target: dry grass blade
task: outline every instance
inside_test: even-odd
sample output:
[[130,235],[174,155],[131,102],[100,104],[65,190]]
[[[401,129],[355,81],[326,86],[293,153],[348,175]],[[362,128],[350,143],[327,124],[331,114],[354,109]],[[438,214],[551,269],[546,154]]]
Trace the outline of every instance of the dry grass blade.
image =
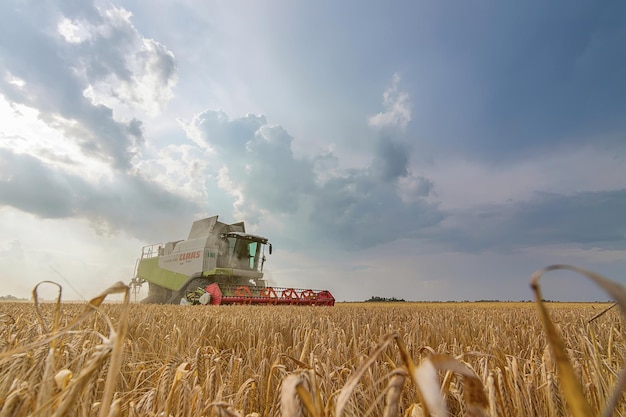
[[593,412],[589,403],[585,398],[583,391],[573,367],[568,357],[564,343],[552,321],[545,305],[539,284],[540,278],[547,272],[557,270],[571,270],[579,273],[594,281],[612,296],[620,307],[623,314],[626,310],[626,292],[622,286],[592,272],[569,265],[552,265],[534,273],[531,279],[531,287],[534,293],[543,326],[545,330],[557,368],[561,387],[567,404],[573,416],[578,417],[591,416]]
[[623,316],[626,318],[626,289],[621,285],[606,278],[601,275],[588,270],[570,265],[552,265],[534,273],[531,279],[531,288],[538,287],[538,280],[547,272],[557,270],[570,270],[578,273],[588,278],[593,281],[610,295],[616,302],[619,306]]
[[[448,414],[445,402],[440,392],[440,388],[438,376],[436,370],[430,361],[423,361],[420,366],[416,366],[411,357],[402,339],[397,336],[396,341],[403,361],[406,365],[417,389],[420,405],[424,408],[413,408],[416,413],[418,409],[424,415],[428,416],[434,413],[435,416],[444,416]],[[428,351],[435,352],[430,347]]]
[[424,407],[424,414],[428,416],[433,415],[437,417],[443,417],[448,415],[448,410],[440,390],[439,379],[437,370],[432,361],[428,357],[412,370],[411,375],[414,382],[418,388],[418,392],[420,397],[420,401]]
[[280,408],[281,416],[288,417],[295,417],[303,415],[300,401],[298,399],[296,387],[303,383],[303,379],[302,376],[298,374],[291,374],[284,378],[281,385],[280,402]]
[[341,416],[351,394],[361,378],[366,371],[376,360],[381,354],[394,340],[398,339],[398,333],[393,333],[386,336],[371,355],[347,381],[341,390],[337,399],[335,414],[337,417]]
[[265,401],[266,405],[271,403],[270,399],[272,391],[271,389],[272,387],[271,381],[275,371],[278,370],[284,370],[284,365],[279,364],[277,360],[275,363],[274,362],[270,368],[270,369],[267,380],[268,380],[267,387],[265,395]]
[[36,415],[50,415],[50,406],[49,399],[51,398],[53,391],[53,375],[55,372],[55,366],[57,349],[50,347],[44,363],[44,372],[42,376],[41,384],[36,401],[36,408],[37,412]]
[[483,383],[475,376],[465,376],[465,380],[464,395],[466,403],[468,416],[485,417],[489,417],[489,410],[488,401],[484,391]]
[[549,316],[549,314],[543,302],[543,297],[538,284],[533,284],[533,289],[541,318],[557,367],[564,396],[572,414],[576,417],[592,416],[592,411],[590,405],[585,399],[582,389],[577,379],[576,374],[568,358],[565,346]]
[[484,387],[481,381],[474,372],[459,360],[446,355],[437,354],[428,358],[433,364],[438,371],[448,371],[463,376],[465,384],[464,391],[464,395],[469,416],[488,416],[488,399],[485,393]]
[[414,371],[413,377],[419,388],[427,415],[444,416],[448,413],[438,376],[438,371],[444,371],[454,373],[463,376],[464,380],[464,397],[468,416],[484,417],[488,416],[489,403],[482,383],[475,373],[459,360],[447,355],[440,354],[436,354],[424,359]]
[[58,324],[58,320],[60,311],[60,307],[62,291],[62,287],[57,283],[53,281],[41,281],[34,287],[32,293],[38,321],[43,329],[44,333],[49,333],[50,331],[47,327],[43,318],[39,302],[38,291],[39,286],[43,284],[50,284],[56,286],[58,289],[57,297],[55,301],[55,314],[54,318],[53,327],[54,331],[56,331]]
[[479,416],[483,417],[488,415],[489,402],[485,393],[485,388],[480,380],[475,373],[459,360],[446,355],[437,354],[424,359],[432,362],[433,366],[439,371],[448,371],[463,376],[465,382],[464,395],[467,408],[467,414],[471,416]]
[[170,390],[168,394],[166,402],[165,415],[169,415],[172,408],[172,405],[176,389],[182,379],[188,374],[190,367],[189,362],[182,362],[176,369]]
[[110,349],[109,346],[102,346],[99,352],[95,353],[86,366],[81,371],[78,377],[71,380],[67,388],[62,393],[62,398],[59,406],[54,412],[53,417],[62,417],[68,415],[72,406],[74,406],[79,396],[88,386],[88,382],[93,374],[97,372],[108,357],[110,353]]
[[27,385],[23,383],[20,388],[11,393],[5,400],[0,409],[0,417],[20,417],[29,415],[28,410],[32,401],[32,396]]
[[309,391],[307,391],[302,383],[296,384],[296,391],[300,399],[311,416],[316,417],[321,417],[321,412],[316,405],[312,395]]
[[613,412],[616,407],[618,402],[622,395],[622,391],[626,385],[626,370],[622,369],[620,372],[618,381],[612,394],[608,401],[606,406],[602,414],[602,417],[609,417],[613,415]]
[[215,408],[218,410],[218,414],[220,417],[224,416],[229,417],[242,417],[241,414],[234,410],[233,409],[231,404],[221,401],[217,401],[219,402],[214,402],[207,405],[206,409]]
[[[0,353],[0,361],[13,356],[13,355],[28,351],[51,342],[52,347],[56,346],[56,340],[61,336],[66,334],[75,328],[93,314],[101,305],[107,295],[115,294],[125,291],[129,291],[129,287],[119,281],[101,294],[89,301],[81,313],[65,327],[54,332],[34,342],[25,344],[12,350]],[[127,326],[129,295],[125,295],[125,307],[123,311],[122,317]],[[40,316],[40,311],[36,308],[39,322],[43,324],[43,320]],[[43,283],[50,283],[59,285],[51,281],[42,281],[36,287]],[[110,324],[112,335],[116,333]],[[34,289],[33,294],[37,293]],[[103,317],[108,320],[106,316]]]
[[130,287],[121,282],[117,282],[97,297],[90,301],[88,305],[100,305],[106,296],[119,293],[124,293],[124,303],[122,308],[122,312],[120,316],[120,322],[118,331],[111,334],[111,339],[113,339],[113,349],[111,355],[111,360],[105,385],[100,412],[100,416],[103,417],[109,414],[109,409],[113,396],[116,382],[121,368],[124,337],[125,337],[128,324],[128,317],[130,298]]
[[301,360],[299,360],[293,357],[286,354],[282,354],[281,357],[289,359],[293,362],[298,366],[303,369],[311,369],[311,367],[310,365],[305,363]]
[[245,382],[241,384],[234,396],[235,400],[235,403],[239,403],[244,397],[248,389],[255,386],[256,382],[254,378],[248,378]]
[[391,377],[387,386],[387,391],[385,399],[385,408],[383,413],[383,417],[394,417],[398,415],[399,411],[399,401],[406,378],[407,374],[403,369],[397,369],[393,376]]
[[587,321],[590,323],[603,315],[609,311],[616,306],[617,306],[617,303],[615,303],[611,304],[611,305],[595,315]]
[[121,401],[120,399],[116,399],[112,404],[108,413],[106,417],[116,417],[120,415],[121,407]]

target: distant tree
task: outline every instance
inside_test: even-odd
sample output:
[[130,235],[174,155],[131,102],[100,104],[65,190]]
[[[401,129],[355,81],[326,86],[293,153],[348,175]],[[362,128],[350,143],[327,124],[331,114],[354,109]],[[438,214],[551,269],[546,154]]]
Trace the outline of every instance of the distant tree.
[[0,301],[11,301],[26,300],[22,298],[18,298],[14,296],[9,294],[10,295],[0,296]]
[[405,300],[403,299],[398,299],[394,297],[388,298],[377,296],[373,296],[368,299],[364,301],[367,302],[405,302]]

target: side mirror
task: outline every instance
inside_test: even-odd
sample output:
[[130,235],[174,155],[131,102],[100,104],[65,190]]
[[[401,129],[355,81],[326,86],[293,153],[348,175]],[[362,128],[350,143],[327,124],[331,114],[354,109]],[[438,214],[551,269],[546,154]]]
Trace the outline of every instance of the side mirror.
[[272,245],[270,242],[269,247],[269,253],[271,256],[272,252]]

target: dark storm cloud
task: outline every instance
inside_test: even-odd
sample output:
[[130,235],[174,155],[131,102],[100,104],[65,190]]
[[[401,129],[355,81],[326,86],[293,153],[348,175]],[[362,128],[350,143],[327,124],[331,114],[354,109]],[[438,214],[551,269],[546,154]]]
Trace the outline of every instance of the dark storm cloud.
[[508,251],[538,245],[561,244],[576,244],[582,247],[598,247],[606,249],[623,249],[626,245],[626,190],[577,193],[572,195],[538,194],[531,201],[494,206],[454,213],[455,226],[438,230],[428,237],[462,251]]
[[[120,169],[128,169],[132,158],[144,141],[140,120],[133,119],[127,122],[116,121],[113,117],[113,110],[101,104],[94,104],[83,94],[88,85],[113,77],[131,82],[135,71],[149,70],[129,68],[128,56],[134,54],[147,54],[143,49],[134,49],[141,38],[130,24],[111,24],[104,30],[91,34],[81,43],[66,42],[58,32],[57,27],[63,16],[53,3],[25,2],[18,3],[4,2],[0,7],[0,54],[3,59],[4,72],[0,81],[0,92],[11,101],[37,109],[41,120],[52,126],[63,130],[66,136],[76,142],[87,155],[103,159]],[[162,78],[173,77],[173,56],[156,43],[149,64]],[[63,9],[73,17],[79,16],[93,25],[103,24],[101,13],[90,4],[80,3],[63,4]],[[24,81],[23,87],[12,83],[11,76]],[[111,95],[117,86],[111,85]]]
[[[402,2],[389,9],[387,3],[364,4],[355,0],[344,2],[339,7],[334,1],[322,0],[297,7],[298,17],[282,23],[290,35],[284,37],[280,31],[272,40],[274,47],[299,58],[288,63],[285,71],[299,96],[314,97],[319,107],[351,98],[350,107],[366,113],[381,82],[392,72],[401,71],[404,89],[413,97],[414,121],[408,128],[419,139],[422,149],[435,156],[449,153],[451,149],[482,161],[516,160],[557,147],[612,144],[625,148],[622,134],[626,124],[626,2],[615,0],[599,2],[561,0],[547,2],[539,0],[516,2],[467,2],[451,6],[445,2]],[[324,37],[316,36],[318,25],[301,25],[301,18],[323,20],[331,27],[346,27]],[[347,131],[345,140],[356,146],[357,141]],[[327,95],[316,91],[318,85],[326,85]]]
[[[624,148],[624,142],[619,134],[626,126],[622,115],[626,109],[626,83],[621,75],[626,71],[626,51],[616,37],[624,39],[626,32],[609,34],[611,39],[602,40],[613,44],[614,57],[598,56],[593,50],[596,37],[601,38],[605,36],[600,27],[590,28],[580,22],[584,16],[580,16],[568,25],[562,24],[553,29],[542,25],[536,30],[544,32],[538,34],[520,51],[528,51],[526,55],[515,57],[516,62],[510,62],[508,71],[496,75],[498,81],[492,89],[492,95],[486,103],[486,112],[489,116],[485,119],[481,137],[474,137],[473,142],[484,157],[502,156],[508,159],[516,159],[528,152],[536,153],[561,147],[573,147],[583,144],[598,145],[613,144]],[[570,29],[582,27],[588,31],[582,39],[580,33],[574,34]]]
[[0,206],[10,206],[43,218],[84,218],[90,221],[97,230],[107,234],[123,230],[136,237],[154,241],[162,238],[162,234],[156,226],[163,228],[169,225],[178,225],[182,231],[188,226],[189,218],[193,218],[201,209],[193,203],[164,190],[160,186],[137,175],[118,173],[110,180],[101,180],[93,185],[80,177],[47,165],[37,158],[23,154],[16,154],[8,150],[0,148],[0,164],[3,168],[0,178]]
[[284,214],[291,237],[289,243],[291,247],[310,247],[309,240],[350,249],[366,248],[405,238],[425,247],[432,245],[463,252],[499,251],[508,252],[536,245],[565,244],[618,248],[626,244],[626,220],[622,217],[626,210],[626,191],[603,191],[572,194],[536,194],[531,200],[455,211],[444,211],[429,199],[436,191],[436,184],[429,178],[411,175],[406,165],[411,149],[397,136],[380,135],[378,148],[369,167],[341,171],[337,169],[337,158],[330,152],[314,157],[295,157],[291,150],[292,138],[280,126],[268,126],[263,116],[252,116],[231,120],[222,112],[205,111],[192,122],[200,131],[203,141],[218,151],[218,157],[228,169],[229,177],[243,197],[242,206],[250,209],[248,213],[260,216],[255,210]]
[[422,177],[416,179],[416,196],[408,202],[402,200],[395,187],[398,178],[407,176],[408,148],[400,141],[386,137],[380,139],[379,147],[371,166],[360,170],[353,170],[337,175],[323,171],[334,166],[336,159],[331,152],[311,158],[294,156],[291,147],[293,139],[281,126],[269,126],[263,116],[249,116],[231,120],[221,111],[205,111],[194,118],[192,123],[200,132],[204,142],[218,151],[218,157],[228,169],[228,176],[239,188],[245,199],[243,206],[254,206],[261,210],[287,214],[292,223],[287,227],[295,234],[299,231],[305,232],[304,236],[338,243],[347,248],[354,249],[373,246],[415,233],[419,229],[437,224],[444,216],[435,205],[426,202],[422,197],[430,192],[433,183]]
[[337,242],[343,247],[350,250],[371,247],[405,237],[412,237],[440,223],[447,215],[435,204],[429,203],[420,195],[408,202],[402,201],[395,188],[368,170],[356,170],[344,177],[334,178],[324,183],[310,199],[310,207],[306,210],[309,214],[309,231],[315,238]]
[[405,143],[394,139],[386,135],[379,138],[375,151],[376,153],[372,164],[372,168],[377,176],[384,181],[393,181],[400,177],[404,177],[408,175],[408,165],[410,154],[408,147]]
[[[480,13],[470,4],[464,5],[472,15],[452,14],[441,43],[444,59],[450,65],[444,73],[446,78],[435,75],[441,94],[446,84],[459,87],[457,91],[450,91],[436,99],[432,111],[448,117],[435,126],[441,131],[427,136],[456,146],[483,159],[505,158],[517,159],[527,154],[563,146],[598,145],[602,141],[625,146],[621,136],[615,134],[626,129],[626,79],[623,75],[626,71],[626,3],[619,1],[595,2],[545,2],[494,3]],[[464,80],[461,86],[453,78]],[[430,124],[426,116],[423,123]]]
[[75,197],[86,191],[85,184],[78,178],[68,179],[62,172],[49,170],[36,158],[26,155],[17,155],[8,150],[0,148],[0,164],[3,168],[0,178],[0,204],[14,207],[27,212],[35,213],[46,218],[54,218],[67,217],[72,215]]

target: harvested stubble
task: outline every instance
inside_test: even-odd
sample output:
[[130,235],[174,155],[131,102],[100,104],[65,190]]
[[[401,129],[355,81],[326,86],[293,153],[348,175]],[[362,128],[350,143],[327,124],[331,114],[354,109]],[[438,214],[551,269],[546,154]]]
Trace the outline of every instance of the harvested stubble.
[[[110,415],[149,416],[209,416],[366,415],[421,415],[425,410],[416,385],[409,383],[413,370],[407,368],[405,354],[416,364],[432,357],[450,415],[553,416],[569,415],[559,389],[559,379],[534,305],[530,303],[412,304],[339,304],[333,308],[308,307],[232,306],[212,307],[131,305],[121,367]],[[110,361],[103,348],[113,331],[104,317],[117,324],[124,307],[117,304],[102,304],[99,313],[72,330],[55,339],[54,355],[32,305],[4,303],[0,307],[0,416],[46,415],[60,405],[78,375],[86,375],[66,415],[87,416],[98,415]],[[619,314],[614,310],[589,323],[589,319],[607,305],[573,304],[554,304],[549,309],[564,341],[583,390],[595,414],[604,407],[622,365],[624,341]],[[58,327],[63,328],[84,310],[83,304],[61,304]],[[471,384],[473,392],[482,391],[489,407],[474,409],[467,396]],[[43,309],[44,320],[51,322],[55,309],[51,304]],[[625,414],[624,403],[618,403],[616,414]],[[464,366],[466,377],[459,377],[458,366]]]

